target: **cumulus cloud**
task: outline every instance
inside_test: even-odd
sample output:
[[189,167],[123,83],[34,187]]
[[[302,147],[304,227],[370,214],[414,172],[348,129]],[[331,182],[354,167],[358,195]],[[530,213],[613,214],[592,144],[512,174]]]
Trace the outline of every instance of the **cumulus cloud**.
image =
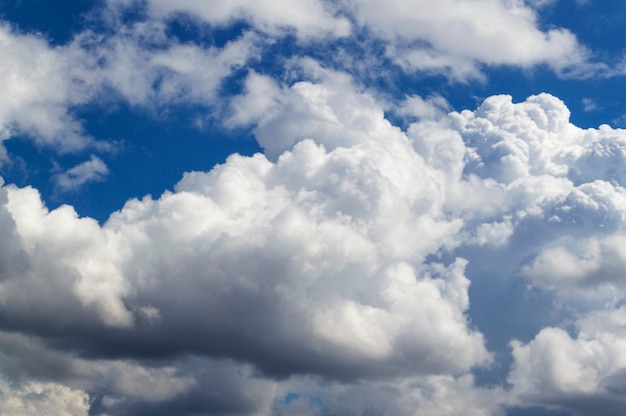
[[[167,38],[165,32],[166,26],[157,22],[140,22],[133,25],[116,24],[114,36],[108,36],[88,30],[78,34],[66,45],[52,47],[41,35],[21,33],[6,23],[0,24],[0,48],[3,58],[0,68],[0,87],[5,92],[0,100],[0,143],[15,136],[26,136],[40,146],[48,147],[60,152],[109,151],[119,148],[118,143],[95,140],[86,133],[81,121],[74,116],[74,109],[98,99],[110,99],[111,94],[133,105],[158,111],[166,105],[185,103],[211,107],[216,99],[216,92],[225,78],[257,54],[258,38],[251,34],[245,34],[220,48],[180,43]],[[65,175],[58,176],[60,189],[66,190],[80,184],[73,179],[71,184]],[[0,161],[7,162],[10,158],[3,146],[0,150]],[[93,158],[85,167],[95,167]],[[100,167],[99,176],[105,172]]]
[[[611,72],[603,65],[590,63],[590,54],[568,29],[554,28],[544,31],[538,23],[538,10],[553,2],[544,0],[530,2],[495,0],[485,0],[470,2],[451,0],[439,2],[395,0],[390,4],[369,0],[346,0],[335,3],[317,0],[308,0],[295,9],[288,4],[275,1],[252,2],[243,0],[228,3],[188,0],[174,4],[160,0],[149,0],[146,5],[149,15],[156,20],[167,20],[183,14],[191,17],[195,21],[221,27],[244,21],[254,29],[276,38],[295,33],[300,40],[341,39],[364,29],[374,37],[385,42],[388,57],[405,70],[447,74],[452,79],[464,81],[473,78],[482,78],[482,65],[511,65],[528,68],[544,63],[561,75],[585,76],[600,71]],[[108,3],[114,8],[127,7],[132,3],[125,0],[112,0]]]
[[[592,72],[587,51],[566,28],[540,29],[537,10],[553,1],[368,1],[304,1],[296,8],[282,1],[180,2],[115,0],[103,13],[135,5],[147,14],[127,21],[105,15],[107,30],[84,30],[63,46],[53,47],[40,36],[0,25],[0,141],[21,135],[59,151],[90,151],[91,158],[54,176],[58,190],[69,191],[105,178],[109,170],[97,153],[114,147],[91,139],[73,110],[101,100],[118,100],[157,114],[179,106],[193,106],[223,117],[227,128],[250,129],[265,153],[251,156],[232,155],[208,172],[186,172],[171,192],[130,200],[102,225],[65,205],[49,211],[36,188],[0,185],[0,413],[77,415],[266,414],[338,414],[503,415],[507,406],[543,406],[584,414],[617,414],[625,406],[625,307],[626,131],[605,126],[586,130],[571,124],[569,108],[556,97],[542,93],[515,104],[507,94],[489,97],[474,110],[454,111],[442,96],[403,95],[398,102],[366,87],[337,67],[330,69],[307,57],[279,63],[282,78],[264,67],[267,51],[286,38],[308,46],[324,40],[347,50],[353,42],[376,43],[396,64],[406,71],[436,71],[458,81],[481,77],[484,66],[549,67],[559,74]],[[194,25],[224,29],[243,22],[243,31],[225,44],[187,42],[170,36],[174,19]],[[513,318],[514,301],[538,294],[547,299],[541,309],[529,301]],[[509,384],[487,387],[477,371],[494,371]],[[225,80],[234,80],[227,99],[220,95]],[[394,126],[388,114],[403,118],[403,127]],[[496,315],[491,322],[478,319],[484,311]],[[595,103],[582,101],[589,112]]]
[[28,382],[18,386],[14,386],[3,379],[0,382],[0,413],[18,416],[30,416],[40,414],[46,414],[52,416],[87,416],[89,409],[89,397],[85,392],[69,388],[60,384],[50,383]]
[[390,42],[389,54],[405,68],[432,71],[446,70],[454,78],[463,79],[480,76],[480,64],[495,65],[516,65],[527,67],[542,63],[548,64],[558,72],[586,62],[586,51],[577,41],[575,36],[567,30],[555,28],[545,32],[538,28],[536,11],[523,2],[514,1],[488,0],[469,2],[451,0],[436,2],[395,0],[390,3],[383,3],[371,0],[349,2],[357,22],[373,31]]
[[[465,261],[460,259],[449,266],[420,264],[427,254],[438,249],[459,225],[433,215],[434,184],[414,183],[406,170],[420,166],[419,157],[401,165],[373,156],[385,150],[363,149],[328,151],[310,141],[303,141],[273,164],[259,154],[251,158],[232,156],[227,163],[208,173],[190,173],[177,185],[175,193],[166,193],[158,200],[131,201],[102,228],[89,219],[79,219],[68,206],[47,213],[34,190],[7,188],[8,212],[13,219],[32,271],[5,281],[6,312],[25,324],[37,317],[20,303],[26,293],[45,310],[67,310],[67,316],[50,318],[78,331],[91,331],[90,325],[98,325],[103,334],[112,329],[109,348],[102,339],[96,349],[125,349],[124,343],[148,346],[157,354],[164,355],[190,350],[211,356],[224,354],[253,363],[270,374],[314,372],[341,379],[384,374],[459,372],[490,360],[481,335],[468,326],[464,313],[468,306],[467,290],[469,283],[463,272]],[[44,275],[36,270],[47,270],[46,280],[64,294],[51,298],[37,287]],[[385,151],[410,154],[407,141]],[[336,177],[338,193],[328,188],[328,178]],[[112,334],[126,327],[121,345]],[[71,310],[82,307],[90,311],[76,318]],[[175,330],[181,334],[172,346],[168,334]],[[147,330],[138,332],[132,329],[143,322]],[[203,316],[202,321],[189,321],[190,316]]]
[[29,135],[42,145],[54,146],[62,151],[71,151],[93,146],[95,142],[83,130],[81,124],[70,115],[69,107],[75,104],[84,103],[88,98],[74,79],[67,77],[71,64],[66,57],[63,48],[53,48],[39,35],[17,33],[8,23],[0,23],[0,52],[3,57],[0,67],[0,88],[3,92],[0,102],[0,141],[4,141],[17,134]]
[[516,341],[511,342],[515,361],[509,379],[518,400],[559,406],[571,410],[580,415],[619,415],[626,404],[624,397],[624,369],[626,369],[626,357],[624,353],[626,342],[624,327],[626,323],[626,311],[623,306],[612,310],[597,311],[589,314],[578,322],[577,334],[573,336],[559,328],[546,328],[527,344]]
[[[325,81],[302,83],[302,91],[289,98],[304,108],[318,108],[327,118],[311,122],[310,138],[284,144],[273,161],[260,154],[250,157],[234,155],[210,172],[191,172],[158,199],[131,200],[102,227],[89,218],[79,218],[69,205],[48,212],[35,189],[4,186],[2,220],[14,259],[2,269],[3,327],[33,335],[52,348],[72,348],[83,356],[111,360],[129,357],[162,359],[190,354],[208,358],[227,358],[247,363],[267,376],[282,377],[312,374],[349,383],[369,379],[380,380],[435,375],[457,376],[492,360],[481,334],[467,319],[469,281],[464,273],[467,261],[459,257],[448,262],[425,262],[427,256],[454,242],[463,221],[447,217],[442,211],[442,186],[401,130],[390,125],[369,94],[360,92],[343,73],[322,73]],[[125,406],[124,398],[109,394],[103,406]],[[364,126],[345,141],[333,144],[333,140],[360,124]],[[150,401],[136,392],[123,393],[137,398],[142,404]],[[344,94],[334,96],[328,89],[337,85]],[[278,94],[292,94],[290,89],[276,88]],[[187,390],[180,390],[175,397],[184,397]]]
[[254,125],[254,135],[268,157],[275,158],[284,151],[290,149],[296,142],[310,137],[330,150],[342,146],[348,147],[361,142],[380,141],[389,135],[395,143],[402,137],[402,132],[384,117],[384,109],[371,94],[359,90],[350,76],[344,73],[322,68],[318,63],[308,59],[302,59],[296,64],[305,75],[305,79],[290,86],[280,85],[270,78],[253,72],[246,78],[244,94],[234,98],[232,102],[233,113],[227,123],[232,126]]
[[[71,389],[59,393],[93,397],[92,412],[120,414],[171,412],[220,413],[347,413],[345,403],[352,402],[354,413],[384,410],[405,414],[452,414],[471,407],[476,415],[499,415],[507,403],[559,406],[581,412],[602,398],[621,404],[623,299],[624,131],[606,126],[584,130],[570,123],[568,108],[558,98],[542,93],[515,104],[508,95],[489,97],[474,111],[449,112],[448,104],[438,97],[409,97],[392,111],[411,120],[405,131],[384,117],[390,107],[345,74],[304,58],[296,63],[300,80],[282,83],[252,70],[245,79],[243,92],[231,101],[229,127],[250,127],[266,154],[234,155],[208,172],[187,172],[174,189],[154,198],[131,199],[102,226],[92,219],[79,217],[70,205],[48,211],[35,188],[7,185],[0,188],[0,256],[1,342],[8,376]],[[511,344],[514,363],[508,378],[512,391],[477,386],[470,372],[499,357],[488,350],[482,329],[470,320],[470,283],[484,277],[471,274],[471,265],[484,261],[485,253],[504,253],[509,263],[492,262],[490,273],[506,280],[513,273],[572,308],[579,306],[569,294],[586,287],[611,288],[611,303],[590,302],[577,309],[575,334],[537,321],[533,325],[548,327]],[[191,62],[222,62],[219,80],[249,55],[247,36],[218,50],[174,43],[146,56],[126,55],[142,64],[109,64],[106,59],[121,55],[122,44],[102,42],[95,50],[94,85],[110,85],[130,102],[203,100],[185,87],[202,75]],[[68,190],[106,172],[96,156],[62,175]],[[143,66],[169,88],[131,82],[142,73],[115,75],[117,69]],[[42,365],[34,366],[16,352],[23,348],[38,352]],[[124,45],[135,45],[138,26]],[[558,346],[566,346],[564,355],[555,359]],[[66,368],[66,373],[54,375],[54,368]],[[210,96],[217,82],[202,93]]]
[[258,38],[251,34],[246,34],[220,48],[211,46],[205,47],[189,43],[182,43],[169,39],[166,34],[167,26],[157,22],[141,22],[131,25],[117,24],[116,35],[108,37],[89,31],[78,34],[69,47],[71,59],[76,63],[70,74],[101,92],[112,91],[133,105],[151,108],[183,103],[210,106],[216,98],[215,94],[223,79],[256,55]]

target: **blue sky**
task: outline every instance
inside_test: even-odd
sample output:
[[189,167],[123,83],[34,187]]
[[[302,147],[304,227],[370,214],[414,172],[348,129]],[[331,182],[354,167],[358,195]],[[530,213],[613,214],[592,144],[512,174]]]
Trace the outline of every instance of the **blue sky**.
[[106,415],[337,415],[619,415],[626,406],[626,129],[626,42],[623,35],[626,7],[624,1],[544,0],[419,0],[260,1],[5,0],[0,5],[0,231],[0,415]]

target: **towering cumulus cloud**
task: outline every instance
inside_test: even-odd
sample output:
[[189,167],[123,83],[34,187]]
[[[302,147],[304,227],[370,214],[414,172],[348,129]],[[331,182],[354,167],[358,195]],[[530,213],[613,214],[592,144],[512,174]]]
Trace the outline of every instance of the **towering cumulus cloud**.
[[[342,1],[306,0],[296,8],[284,1],[107,1],[82,17],[88,24],[59,46],[46,34],[28,33],[9,23],[0,23],[0,138],[2,142],[0,202],[0,415],[433,415],[504,416],[510,414],[620,415],[626,407],[626,175],[626,131],[606,125],[585,129],[572,124],[566,103],[548,93],[529,94],[521,101],[505,94],[482,97],[471,110],[455,106],[450,89],[478,79],[486,83],[493,68],[540,68],[552,77],[610,77],[620,72],[603,63],[569,30],[544,22],[539,11],[556,7],[557,1]],[[141,165],[163,149],[197,145],[197,153],[218,153],[220,144],[251,140],[257,152],[233,153],[200,169],[177,172],[176,184],[161,179],[163,164]],[[113,193],[122,193],[126,201],[98,220],[82,215],[64,197],[105,205]],[[160,196],[103,187],[109,181],[132,184],[131,171],[158,182]],[[108,121],[127,133],[153,122],[152,139],[110,136],[99,128]],[[203,142],[180,137],[181,124],[191,124]],[[47,163],[52,165],[44,182],[28,184]],[[423,92],[411,86],[421,79]]]

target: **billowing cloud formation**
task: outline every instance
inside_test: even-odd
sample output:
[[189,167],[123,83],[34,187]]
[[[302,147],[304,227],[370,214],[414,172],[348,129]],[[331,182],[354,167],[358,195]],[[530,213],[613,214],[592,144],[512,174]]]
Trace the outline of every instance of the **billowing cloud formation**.
[[[382,46],[381,50],[404,70],[441,71],[451,80],[480,76],[483,65],[548,66],[557,73],[589,69],[585,50],[567,29],[540,29],[534,7],[547,6],[548,1],[407,2],[396,0],[384,6],[367,0],[335,3],[311,0],[295,8],[280,2],[150,2],[109,1],[119,14],[107,20],[107,31],[84,30],[64,46],[52,47],[41,36],[21,33],[7,25],[0,26],[0,85],[7,93],[0,97],[0,141],[20,135],[61,152],[89,150],[91,158],[54,176],[58,190],[72,191],[109,173],[98,153],[115,146],[89,137],[74,110],[101,100],[120,101],[156,114],[181,105],[213,113],[227,129],[249,129],[265,152],[250,156],[233,155],[209,171],[186,172],[171,192],[130,200],[103,223],[80,217],[69,204],[49,211],[36,188],[1,184],[0,194],[0,413],[41,414],[44,407],[60,414],[132,415],[263,414],[349,414],[504,415],[508,407],[541,406],[566,410],[578,415],[613,414],[624,406],[625,342],[624,273],[626,269],[624,168],[626,132],[606,126],[585,130],[571,124],[569,109],[556,97],[541,93],[516,104],[508,94],[489,97],[475,110],[454,111],[442,96],[386,98],[339,68],[330,69],[310,57],[293,57],[277,64],[280,77],[264,66],[268,51],[278,42],[312,45],[325,40],[345,54],[354,33]],[[242,29],[226,42],[189,43],[169,25],[174,21],[224,30],[239,22]],[[491,372],[501,381],[492,387],[478,376]],[[123,18],[127,7],[140,9],[139,16]],[[532,295],[546,300],[536,312]],[[477,320],[484,311],[492,312],[492,321]],[[496,302],[475,305],[479,296]],[[404,117],[401,128],[390,120]]]
[[[425,176],[425,165],[400,134],[396,143],[364,142],[348,150],[328,151],[310,141],[302,141],[273,164],[260,155],[250,158],[232,156],[226,164],[208,173],[190,173],[176,186],[176,193],[163,195],[159,200],[130,201],[120,212],[113,215],[102,230],[89,219],[78,219],[68,206],[46,213],[33,190],[8,189],[8,209],[31,267],[48,271],[47,282],[55,279],[67,294],[55,298],[69,310],[66,324],[84,330],[100,320],[102,327],[131,328],[143,322],[147,329],[140,334],[128,329],[129,341],[153,349],[155,354],[174,354],[189,350],[211,355],[231,354],[236,358],[255,363],[269,373],[319,372],[332,377],[349,378],[382,373],[431,373],[464,371],[488,359],[480,334],[468,329],[463,314],[468,306],[467,281],[463,273],[465,260],[458,260],[450,266],[422,266],[421,260],[446,242],[461,224],[440,218],[437,184],[411,179]],[[7,282],[6,313],[30,321],[29,313],[10,300],[28,287],[29,296],[43,307],[47,294],[36,289],[43,274],[36,272]],[[77,320],[71,310],[82,306],[93,311]],[[181,330],[177,345],[170,345],[168,333]],[[203,316],[202,322],[189,320],[189,316]],[[51,311],[62,306],[51,304]],[[55,315],[56,323],[65,320]]]
[[[164,409],[181,413],[220,413],[228,409],[246,413],[345,412],[348,400],[354,413],[394,409],[400,413],[449,414],[471,406],[477,414],[501,415],[504,406],[528,404],[561,406],[582,412],[598,400],[620,403],[621,346],[623,285],[609,275],[623,269],[620,241],[622,188],[615,176],[623,161],[620,144],[625,132],[607,127],[584,130],[569,123],[569,112],[561,101],[545,93],[514,105],[508,96],[490,97],[476,110],[440,116],[441,102],[424,112],[424,99],[404,102],[398,111],[424,115],[404,131],[390,124],[375,97],[355,86],[348,76],[303,60],[305,80],[286,86],[251,72],[242,95],[232,100],[232,125],[250,124],[269,155],[233,156],[209,172],[188,172],[171,193],[130,201],[102,226],[64,206],[48,212],[34,188],[2,187],[2,327],[30,337],[2,341],[11,345],[28,343],[46,363],[65,362],[66,375],[36,372],[19,359],[11,371],[14,377],[34,378],[80,390],[98,398],[92,408],[121,415]],[[467,264],[481,261],[481,252],[510,246],[519,272],[572,307],[579,307],[568,291],[587,285],[611,288],[613,304],[586,302],[575,333],[547,327],[528,342],[512,341],[511,390],[478,388],[469,372],[494,360],[480,331],[470,323]],[[582,254],[565,245],[570,235],[585,235],[593,249]],[[233,380],[207,399],[198,389],[217,377]],[[539,227],[544,230],[540,239],[527,239]],[[62,352],[67,348],[80,354],[80,358]]]
[[[64,151],[74,151],[90,147],[105,150],[111,147],[110,143],[96,142],[86,134],[80,121],[73,116],[72,109],[112,91],[131,104],[153,108],[168,104],[189,103],[211,106],[216,99],[215,94],[224,79],[260,53],[261,41],[258,34],[247,33],[221,47],[182,43],[169,37],[164,19],[183,13],[216,26],[225,26],[239,20],[247,21],[253,30],[260,31],[274,40],[294,31],[304,39],[342,38],[355,31],[354,24],[362,26],[386,42],[388,54],[402,67],[427,71],[444,69],[451,77],[462,79],[480,75],[480,65],[514,65],[526,67],[547,63],[557,71],[588,68],[586,53],[572,34],[561,28],[543,32],[537,26],[535,11],[522,3],[491,0],[468,4],[449,1],[437,5],[398,1],[392,6],[366,1],[342,3],[332,6],[328,2],[312,0],[295,9],[279,2],[230,2],[226,5],[220,3],[192,1],[172,3],[153,0],[146,3],[147,12],[155,19],[139,22],[123,23],[112,18],[114,35],[108,36],[88,30],[78,34],[68,45],[51,48],[41,36],[16,33],[7,23],[0,27],[0,47],[5,58],[0,66],[5,94],[0,102],[0,139],[4,140],[17,135],[29,136],[39,143]],[[114,9],[123,14],[131,5],[127,1],[110,1],[109,13]]]
[[579,322],[576,337],[559,328],[545,328],[528,345],[515,341],[512,344],[515,365],[509,377],[517,397],[521,400],[527,400],[548,405],[559,405],[583,414],[619,415],[626,404],[624,397],[625,387],[626,357],[624,353],[626,345],[626,311],[623,306],[613,310],[592,312]]

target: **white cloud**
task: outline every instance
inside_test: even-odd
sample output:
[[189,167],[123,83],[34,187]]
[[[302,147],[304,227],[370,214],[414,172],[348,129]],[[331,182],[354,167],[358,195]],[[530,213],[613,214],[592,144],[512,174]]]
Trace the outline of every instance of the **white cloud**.
[[296,63],[310,80],[297,82],[290,86],[281,86],[268,77],[254,73],[250,74],[246,80],[244,94],[232,100],[233,114],[228,122],[231,126],[253,124],[255,136],[269,158],[273,159],[299,141],[308,138],[312,138],[329,150],[343,146],[349,147],[358,143],[373,141],[383,141],[387,136],[393,139],[392,143],[404,141],[401,131],[384,118],[384,109],[371,94],[359,91],[347,74],[321,68],[318,63],[305,59]]
[[[38,192],[31,188],[21,189],[11,186],[2,189],[5,207],[1,214],[9,234],[14,236],[15,267],[6,269],[0,292],[5,305],[27,320],[36,318],[42,310],[48,311],[51,325],[85,325],[102,320],[108,325],[123,326],[132,324],[132,316],[123,305],[119,295],[129,290],[119,267],[119,259],[127,254],[115,245],[124,243],[110,237],[100,229],[96,221],[89,218],[79,218],[72,207],[65,205],[49,213],[43,205]],[[35,302],[39,307],[33,310],[30,305]],[[81,311],[86,308],[92,312]]]
[[[464,314],[468,306],[467,291],[469,282],[462,273],[466,262],[459,260],[450,266],[421,266],[421,259],[444,243],[459,226],[433,216],[431,186],[413,182],[405,170],[412,166],[372,156],[385,151],[399,155],[412,152],[405,144],[378,150],[360,146],[328,152],[306,140],[273,164],[260,155],[250,158],[232,156],[227,163],[208,173],[190,173],[176,186],[176,193],[166,193],[158,200],[131,201],[101,229],[93,221],[77,218],[69,206],[47,213],[34,190],[8,188],[8,207],[33,272],[10,278],[2,285],[6,310],[22,320],[40,319],[20,305],[24,296],[39,302],[44,310],[58,310],[53,319],[80,330],[97,318],[104,326],[126,327],[139,320],[131,306],[156,308],[160,318],[155,324],[153,348],[160,349],[169,330],[182,331],[177,348],[190,348],[208,355],[231,354],[229,344],[243,342],[249,346],[232,356],[255,364],[269,372],[315,371],[335,377],[374,374],[381,369],[389,373],[465,371],[490,359],[480,334],[468,327]],[[36,289],[46,269],[47,289]],[[78,319],[71,311],[80,307],[88,309]],[[327,177],[337,177],[336,187],[328,188]],[[189,322],[188,316],[204,316],[202,322]],[[218,336],[222,341],[208,345],[203,341]],[[50,290],[59,290],[59,297],[48,297]],[[282,364],[287,354],[292,364]]]
[[263,0],[259,1],[239,0],[226,2],[218,1],[184,0],[174,3],[163,0],[150,0],[149,9],[154,15],[162,17],[178,12],[188,13],[215,25],[224,26],[238,20],[245,20],[262,31],[272,34],[277,34],[286,29],[294,29],[300,37],[323,36],[331,35],[336,36],[346,36],[351,32],[350,24],[347,18],[340,16],[336,16],[329,2],[321,0],[306,0],[298,3],[298,7],[294,7],[291,2],[283,0],[276,1]]
[[452,108],[445,98],[439,95],[433,95],[425,98],[415,95],[405,97],[407,99],[398,106],[394,108],[396,114],[406,117],[411,117],[421,119],[439,119],[452,110]]
[[[274,163],[261,154],[251,157],[233,156],[210,172],[188,172],[172,192],[166,192],[158,199],[131,200],[102,227],[90,219],[78,218],[69,206],[47,212],[34,189],[4,187],[6,210],[1,213],[12,249],[20,255],[5,269],[1,287],[3,312],[19,325],[30,326],[44,341],[49,337],[36,328],[46,327],[61,345],[69,345],[100,357],[128,356],[129,347],[139,359],[147,350],[158,356],[191,352],[207,357],[227,357],[250,364],[270,375],[319,374],[331,379],[347,380],[408,377],[418,374],[462,374],[491,360],[482,336],[467,320],[469,280],[464,276],[466,261],[459,258],[446,264],[424,263],[426,257],[453,243],[463,222],[443,215],[440,175],[431,171],[403,133],[386,121],[372,97],[356,90],[344,74],[324,73],[324,81],[298,84],[302,90],[276,87],[302,108],[316,108],[308,135],[318,140],[304,139],[277,156]],[[352,137],[332,147],[332,140],[356,127],[362,126]]]
[[[245,34],[220,48],[178,43],[167,38],[164,25],[157,22],[142,22],[129,26],[117,25],[115,36],[105,37],[88,31],[77,35],[69,47],[70,55],[75,64],[70,74],[101,92],[103,88],[108,87],[120,95],[131,104],[151,108],[177,103],[211,105],[216,98],[215,94],[223,79],[256,55],[258,38],[252,34]],[[145,48],[149,44],[154,48]]]
[[41,36],[16,33],[7,23],[0,23],[0,53],[3,57],[0,67],[0,90],[4,91],[0,99],[0,142],[18,134],[30,135],[39,144],[52,146],[62,151],[74,151],[95,145],[94,141],[85,134],[81,125],[69,113],[69,106],[85,102],[89,96],[67,74],[72,63],[67,60],[64,48],[51,48]]
[[[307,0],[295,8],[281,1],[255,1],[239,0],[226,3],[211,1],[186,0],[175,3],[159,0],[150,0],[147,5],[151,17],[162,20],[183,13],[199,21],[218,26],[227,26],[238,21],[245,21],[255,29],[277,38],[294,31],[300,39],[339,38],[348,36],[354,31],[351,20],[360,28],[365,28],[376,37],[387,41],[387,54],[406,71],[421,71],[446,74],[453,79],[465,81],[471,78],[482,79],[481,65],[513,65],[527,68],[545,63],[558,73],[564,75],[584,76],[602,70],[606,71],[606,66],[588,62],[588,52],[568,29],[556,28],[545,31],[539,28],[537,10],[551,2],[544,0],[531,2],[496,0],[483,0],[471,2],[448,0],[439,2],[395,0],[388,4],[372,0],[346,0],[336,3],[319,0]],[[112,0],[108,3],[114,7],[129,6],[128,0]]]
[[536,11],[519,1],[483,0],[470,2],[453,0],[435,2],[396,0],[384,3],[371,0],[357,0],[349,3],[358,23],[371,29],[380,36],[390,42],[389,54],[405,67],[421,70],[448,70],[451,76],[461,79],[480,76],[479,64],[498,65],[516,65],[526,68],[543,62],[560,71],[585,62],[586,52],[572,33],[564,29],[554,29],[544,32],[538,29]]
[[516,341],[512,343],[514,362],[509,381],[513,386],[513,392],[521,404],[528,403],[538,403],[570,409],[581,415],[618,415],[626,404],[624,397],[624,372],[626,368],[626,334],[624,330],[626,322],[626,310],[621,307],[591,313],[578,322],[578,334],[573,337],[560,328],[545,328],[527,344]]
[[104,162],[99,158],[93,155],[92,155],[90,159],[71,168],[66,171],[59,174],[55,177],[56,186],[62,191],[74,191],[89,182],[104,180],[108,174],[109,170]]
[[89,411],[89,396],[83,391],[72,389],[62,385],[53,383],[29,382],[19,385],[12,385],[4,379],[0,379],[0,414],[5,414],[15,416],[33,416],[45,414],[52,416],[87,416]]

